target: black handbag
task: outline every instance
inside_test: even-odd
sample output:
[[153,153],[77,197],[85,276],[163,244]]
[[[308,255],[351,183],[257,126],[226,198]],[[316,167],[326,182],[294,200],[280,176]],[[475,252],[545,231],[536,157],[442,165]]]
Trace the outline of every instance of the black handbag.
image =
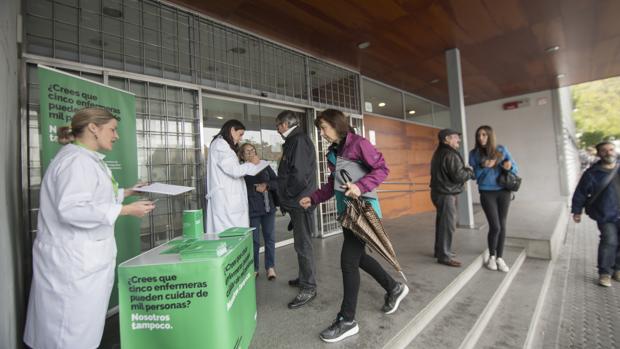
[[522,178],[511,172],[503,169],[497,179],[497,184],[501,187],[507,190],[515,192],[519,190],[522,180]]

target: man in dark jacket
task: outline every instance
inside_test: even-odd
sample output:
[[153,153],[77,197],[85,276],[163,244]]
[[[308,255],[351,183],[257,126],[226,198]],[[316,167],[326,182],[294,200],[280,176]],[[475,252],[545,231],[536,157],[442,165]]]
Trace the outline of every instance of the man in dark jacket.
[[611,278],[620,282],[620,252],[619,248],[620,206],[620,177],[618,170],[617,158],[614,144],[609,142],[603,142],[596,145],[597,155],[602,159],[586,170],[582,176],[572,198],[572,208],[573,220],[577,223],[581,222],[581,214],[584,207],[586,208],[586,214],[596,221],[600,232],[600,240],[598,250],[598,259],[599,285],[606,287],[611,287]]
[[457,196],[462,192],[464,183],[473,177],[473,170],[466,166],[461,155],[458,151],[460,144],[460,134],[456,131],[449,129],[442,129],[439,133],[439,144],[433,155],[431,163],[431,199],[437,211],[436,218],[435,256],[439,263],[454,267],[460,267],[462,263],[452,258],[451,246],[453,234],[456,230],[457,212]]
[[316,169],[317,169],[314,145],[308,135],[303,132],[296,114],[291,111],[283,111],[276,118],[276,124],[277,130],[285,140],[283,147],[283,155],[278,167],[278,192],[281,208],[289,213],[293,225],[294,247],[298,257],[299,271],[298,278],[289,281],[289,285],[300,288],[300,292],[287,306],[292,309],[298,308],[306,304],[316,297],[315,266],[311,236],[312,231],[313,209],[303,209],[299,204],[300,198],[308,196],[316,190]]

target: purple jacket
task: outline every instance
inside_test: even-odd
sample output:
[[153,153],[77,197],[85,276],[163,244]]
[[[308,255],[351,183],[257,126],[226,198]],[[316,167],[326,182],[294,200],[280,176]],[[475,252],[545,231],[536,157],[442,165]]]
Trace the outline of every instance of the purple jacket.
[[[389,171],[382,154],[366,139],[349,131],[347,134],[344,146],[339,150],[337,155],[346,159],[356,161],[361,161],[370,171],[368,174],[355,183],[363,193],[371,191],[377,187],[387,178]],[[328,160],[328,167],[332,175],[329,176],[328,182],[323,185],[310,196],[313,204],[318,204],[331,198],[334,194],[334,178],[333,173],[335,170],[335,164]]]

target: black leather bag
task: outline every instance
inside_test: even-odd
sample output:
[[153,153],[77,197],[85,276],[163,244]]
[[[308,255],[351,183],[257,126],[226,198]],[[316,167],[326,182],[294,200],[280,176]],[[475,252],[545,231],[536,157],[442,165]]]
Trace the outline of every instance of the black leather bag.
[[502,169],[502,171],[497,179],[497,184],[503,188],[507,190],[515,192],[519,190],[522,181],[521,177],[520,177],[513,173]]

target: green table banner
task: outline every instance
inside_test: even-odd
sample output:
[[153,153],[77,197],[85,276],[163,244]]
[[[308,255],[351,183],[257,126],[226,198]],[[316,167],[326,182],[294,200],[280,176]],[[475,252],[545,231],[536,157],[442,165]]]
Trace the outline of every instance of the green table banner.
[[[39,65],[37,70],[40,87],[40,109],[39,120],[41,140],[40,144],[42,175],[55,155],[62,146],[57,141],[57,131],[59,127],[70,125],[72,116],[77,110],[87,107],[103,107],[122,119],[118,125],[119,140],[114,144],[113,151],[105,153],[105,160],[121,188],[129,187],[135,184],[138,179],[135,108],[135,96],[127,92],[54,69]],[[118,219],[115,226],[115,234],[118,248],[117,263],[124,261],[140,253],[140,220],[133,217],[123,216]],[[116,306],[117,294],[116,286],[110,301],[110,307]]]
[[[253,255],[252,234],[217,240],[175,240],[151,250],[119,265],[119,307],[121,348],[141,349],[208,348],[228,349],[249,348],[256,326],[256,302],[255,279],[253,275]],[[170,247],[178,247],[180,254],[170,253]]]

